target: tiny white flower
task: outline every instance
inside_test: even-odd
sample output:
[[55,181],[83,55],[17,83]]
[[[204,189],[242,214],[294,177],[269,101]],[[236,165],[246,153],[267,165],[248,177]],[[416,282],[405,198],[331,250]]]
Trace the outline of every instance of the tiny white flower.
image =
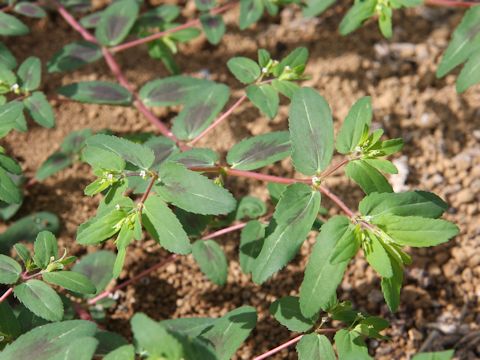
[[19,85],[16,83],[12,85],[10,89],[10,90],[15,92],[16,91],[19,89]]
[[287,71],[290,71],[291,69],[291,67],[287,65],[287,67],[286,65],[284,69]]
[[121,209],[120,205],[118,203],[117,205],[116,203],[115,208],[117,211]]
[[365,215],[365,221],[370,222],[372,220],[372,216],[367,215],[366,217]]
[[314,185],[318,185],[322,182],[321,181],[320,177],[314,176],[313,176],[311,180],[312,184]]
[[147,171],[144,170],[140,171],[140,178],[141,176],[144,180],[146,177],[146,172]]
[[268,69],[265,67],[263,67],[261,71],[263,72],[261,73],[265,73],[264,74],[268,72]]
[[113,174],[109,173],[107,176],[107,180],[112,181],[113,179]]

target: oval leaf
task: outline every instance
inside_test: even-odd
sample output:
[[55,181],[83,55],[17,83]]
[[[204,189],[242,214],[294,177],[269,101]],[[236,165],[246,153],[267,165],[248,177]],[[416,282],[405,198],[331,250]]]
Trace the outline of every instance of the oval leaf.
[[62,87],[57,90],[59,94],[60,94],[76,101],[84,103],[103,104],[129,106],[132,102],[132,94],[126,89],[118,84],[101,81],[91,81],[87,82],[83,82],[70,84]]
[[82,274],[77,272],[71,271],[61,271],[59,272],[48,272],[43,274],[42,276],[45,281],[55,285],[57,285],[74,292],[82,294],[95,294],[97,290],[89,278]]
[[0,284],[11,284],[16,283],[22,271],[22,267],[18,262],[11,258],[7,256],[0,254]]
[[114,2],[103,11],[100,19],[96,27],[95,36],[102,45],[109,46],[118,45],[127,36],[135,22],[139,11],[139,6],[136,0],[120,0]]
[[292,158],[295,169],[305,175],[314,175],[320,172],[327,167],[331,160],[333,152],[333,143],[334,139],[332,115],[329,107],[324,98],[313,89],[309,88],[302,88],[295,92],[292,98],[289,114],[289,128],[292,146]]
[[198,240],[193,245],[192,249],[193,257],[200,267],[201,270],[209,280],[218,285],[222,286],[227,282],[228,269],[228,265],[226,257],[221,247],[213,240]]

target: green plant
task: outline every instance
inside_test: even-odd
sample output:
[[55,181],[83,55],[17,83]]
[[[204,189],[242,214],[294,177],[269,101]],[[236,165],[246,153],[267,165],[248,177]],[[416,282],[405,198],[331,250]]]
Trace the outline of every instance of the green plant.
[[[17,242],[26,238],[5,233],[0,258],[0,283],[10,286],[0,299],[0,333],[5,350],[0,355],[0,360],[26,357],[32,348],[46,342],[40,359],[62,356],[81,346],[86,359],[105,355],[105,359],[132,359],[137,356],[164,359],[230,359],[256,326],[256,309],[244,305],[219,318],[186,318],[156,322],[141,313],[131,318],[134,346],[114,334],[104,335],[91,321],[103,321],[104,310],[115,303],[110,295],[174,259],[191,253],[204,275],[220,287],[227,282],[228,259],[214,238],[241,229],[238,259],[242,269],[257,284],[263,284],[290,263],[311,231],[318,232],[297,296],[282,297],[271,304],[271,316],[299,336],[254,359],[260,360],[296,343],[299,359],[370,359],[366,339],[387,339],[380,333],[390,325],[386,320],[354,309],[350,302],[337,300],[338,287],[352,258],[363,255],[381,279],[381,287],[387,306],[393,313],[399,308],[404,268],[412,263],[407,247],[428,247],[445,243],[459,232],[457,226],[440,218],[449,206],[433,193],[418,191],[395,193],[384,174],[396,174],[396,166],[385,158],[403,149],[402,139],[384,139],[383,130],[371,130],[372,108],[370,97],[360,98],[353,106],[336,135],[329,103],[313,88],[302,87],[309,51],[301,46],[277,61],[264,49],[259,50],[257,61],[244,57],[233,57],[226,65],[236,79],[245,85],[244,94],[221,114],[230,97],[230,89],[224,84],[201,78],[179,75],[149,81],[137,91],[125,77],[113,54],[147,43],[150,56],[160,59],[172,74],[179,71],[173,59],[178,43],[197,37],[201,26],[209,43],[217,44],[226,30],[221,14],[237,5],[232,3],[216,9],[214,1],[195,1],[200,17],[181,25],[172,22],[179,16],[178,6],[163,5],[140,15],[140,4],[133,0],[121,0],[78,21],[68,11],[86,5],[82,1],[51,2],[64,20],[84,38],[65,46],[46,64],[49,72],[70,71],[103,58],[118,82],[96,81],[72,83],[57,89],[60,95],[77,102],[136,107],[162,133],[126,138],[107,131],[95,134],[88,129],[72,132],[36,172],[34,181],[41,181],[79,160],[89,164],[96,179],[84,189],[86,195],[101,198],[96,215],[79,226],[75,240],[82,245],[98,245],[113,238],[117,254],[102,250],[83,257],[69,272],[64,269],[76,259],[59,253],[53,233],[35,231],[34,252]],[[53,126],[53,113],[43,93],[33,92],[39,85],[41,72],[38,58],[28,58],[14,75],[15,60],[6,48],[1,47],[1,77],[7,106],[17,111],[2,135],[13,129],[24,130],[23,106],[35,121],[46,127]],[[213,149],[195,147],[196,143],[226,119],[247,99],[266,117],[276,117],[281,94],[290,101],[288,129],[247,138],[232,147],[224,158]],[[109,282],[120,276],[131,242],[151,237],[172,255],[133,278],[105,291]],[[386,37],[391,36],[391,9],[418,4],[410,2],[366,2],[356,2],[339,27],[344,34],[357,29],[367,18],[378,14],[380,29]],[[243,29],[259,20],[265,9],[274,16],[281,5],[294,4],[303,6],[306,15],[320,13],[327,5],[314,1],[241,0],[239,26]],[[250,195],[237,200],[225,186],[228,177],[240,177],[267,182],[274,213],[269,215],[266,203]],[[346,175],[366,193],[354,211],[327,187],[328,178],[343,167]],[[2,153],[0,157],[0,199],[11,204],[21,202],[21,192],[12,177],[20,174],[20,166]],[[289,157],[300,177],[280,177],[254,171]],[[171,131],[149,108],[178,106]],[[5,301],[12,293],[24,305],[19,312],[32,313],[28,327],[23,325],[21,319]],[[0,22],[16,30],[2,35],[19,35],[27,31],[12,15],[2,14]],[[328,213],[320,204],[325,196],[344,214],[324,219]],[[47,283],[72,291],[62,298]],[[343,160],[331,164],[335,151]],[[16,251],[15,258],[9,256],[12,245]],[[463,53],[460,63],[472,54]],[[0,121],[10,118],[0,112]],[[75,315],[85,320],[71,320]],[[137,39],[124,41],[130,35]]]

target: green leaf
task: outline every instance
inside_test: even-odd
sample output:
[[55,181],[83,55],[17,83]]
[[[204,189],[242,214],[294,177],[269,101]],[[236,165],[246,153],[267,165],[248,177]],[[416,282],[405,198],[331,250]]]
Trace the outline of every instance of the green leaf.
[[27,26],[22,22],[15,17],[11,15],[7,14],[3,12],[0,12],[0,35],[5,36],[18,36],[28,34],[29,30]]
[[21,326],[14,312],[6,300],[0,304],[0,333],[3,336],[2,343],[6,340],[7,342],[16,338],[20,335],[22,331]]
[[434,246],[446,242],[459,233],[458,227],[454,223],[439,219],[432,219],[415,216],[407,216],[405,217],[393,215],[384,215],[373,221],[377,225],[391,237],[396,243],[404,246],[425,247]]
[[[70,320],[61,322],[48,324],[37,327],[23,335],[7,346],[0,356],[0,360],[10,360],[27,359],[32,358],[33,353],[35,360],[50,360],[55,359],[74,360],[71,356],[66,357],[65,354],[72,354],[80,355],[78,348],[74,349],[71,346],[79,339],[89,338],[93,337],[96,331],[96,324],[90,321],[80,320]],[[74,359],[80,359],[79,355]],[[82,355],[81,360],[85,360]]]
[[4,168],[7,171],[13,174],[17,175],[21,175],[22,171],[21,167],[18,162],[11,158],[5,155],[0,153],[0,167]]
[[121,138],[109,135],[97,134],[87,139],[86,144],[89,146],[109,151],[119,156],[126,161],[142,169],[149,169],[153,163],[155,158],[153,151],[146,146]]
[[24,2],[20,2],[15,5],[15,6],[13,10],[15,12],[22,15],[33,18],[42,18],[46,16],[47,15],[44,9],[38,5],[34,3]]
[[180,222],[174,214],[158,195],[150,195],[145,202],[143,209],[143,223],[147,230],[154,239],[159,242],[162,247],[172,252],[180,254],[187,254],[191,252],[191,245],[187,235]]
[[300,67],[304,68],[305,65],[308,59],[308,49],[304,47],[297,47],[285,57],[281,61],[278,66],[274,67],[274,76],[279,77],[284,71],[287,66],[293,69]]
[[15,57],[10,51],[4,44],[0,42],[0,64],[4,66],[6,68],[10,70],[11,70],[17,67],[17,62]]
[[41,231],[37,236],[34,245],[34,254],[33,258],[35,263],[39,268],[44,269],[49,265],[51,258],[58,259],[58,247],[56,238],[54,234],[49,231]]
[[246,89],[246,94],[249,99],[260,111],[271,119],[275,117],[277,113],[279,104],[279,97],[277,92],[271,85],[267,84],[260,85],[249,85]]
[[331,302],[332,297],[336,296],[336,290],[342,279],[349,260],[334,264],[329,261],[330,256],[334,252],[337,242],[343,237],[346,232],[350,231],[350,221],[345,216],[335,216],[328,220],[322,227],[308,261],[305,271],[305,276],[300,288],[300,304],[301,310],[304,316],[310,317],[318,313],[320,309],[327,310]]
[[144,145],[150,148],[154,153],[155,160],[152,165],[152,168],[156,168],[163,162],[173,154],[177,154],[179,151],[175,143],[171,139],[161,136],[156,137],[152,137],[145,142]]
[[418,216],[428,218],[438,218],[448,209],[448,205],[444,201],[434,194],[422,191],[412,191],[414,192],[390,193],[371,193],[362,200],[359,205],[359,210],[361,214],[373,217],[378,217],[387,214],[402,216]]
[[265,203],[261,200],[255,197],[251,196],[246,196],[241,199],[238,205],[235,217],[236,221],[245,218],[257,218],[265,214],[267,210]]
[[368,240],[365,241],[363,245],[364,250],[367,261],[374,269],[378,273],[385,278],[389,278],[393,276],[392,264],[390,257],[382,244],[380,239],[376,235],[369,231],[367,231],[368,236]]
[[59,51],[49,61],[47,64],[47,68],[49,73],[72,71],[81,67],[89,63],[92,63],[102,58],[102,52],[99,46],[90,42],[84,41],[78,41],[66,45]]
[[457,66],[464,62],[473,54],[480,49],[480,29],[478,25],[480,18],[480,7],[475,6],[469,9],[465,14],[460,23],[453,33],[452,39],[449,44],[442,58],[437,70],[436,75],[438,77],[442,77],[444,76]]
[[264,244],[260,253],[254,262],[253,272],[253,281],[258,284],[262,283],[275,273],[284,267],[296,254],[303,243],[318,213],[320,205],[320,193],[301,183],[297,183],[288,186],[278,204],[273,215],[277,225],[274,231],[265,240]]
[[52,128],[55,124],[55,116],[53,110],[44,93],[37,91],[23,101],[26,108],[29,114],[33,119],[37,123],[42,126],[48,128]]
[[244,342],[256,325],[257,317],[255,308],[248,306],[243,306],[227,313],[227,314],[215,321],[214,326],[202,335],[205,338],[212,343],[219,360],[230,360],[236,351]]
[[140,89],[139,96],[146,106],[166,106],[184,104],[193,96],[206,87],[213,84],[211,81],[191,77],[181,76],[172,76],[170,77],[154,80],[147,83]]
[[238,80],[244,84],[248,84],[252,83],[258,79],[261,73],[260,68],[256,62],[248,58],[244,57],[234,57],[227,62],[227,66],[230,71],[235,77]]
[[42,181],[60,171],[72,165],[74,160],[68,155],[62,152],[56,152],[47,158],[47,159],[40,167],[35,174],[35,178],[39,181]]
[[339,359],[346,360],[372,360],[368,353],[368,349],[362,337],[358,332],[342,329],[336,332],[334,339]]
[[26,262],[27,264],[27,261],[31,260],[31,256],[30,252],[26,246],[21,243],[18,243],[14,245],[15,250],[25,265]]
[[356,0],[353,6],[349,10],[342,20],[340,24],[339,30],[341,35],[347,35],[357,29],[361,26],[363,22],[371,17],[375,14],[375,8],[377,4],[377,0],[367,0],[363,1],[359,0]]
[[337,360],[332,346],[329,340],[326,336],[313,333],[304,335],[296,347],[297,352],[300,360]]
[[241,30],[245,29],[256,22],[260,19],[263,13],[264,9],[264,4],[262,0],[240,0],[240,11],[239,26]]
[[14,287],[14,294],[18,300],[37,316],[50,321],[60,321],[63,317],[64,312],[62,300],[53,289],[45,283],[39,280],[31,279]]
[[95,32],[95,36],[102,45],[109,46],[114,46],[120,44],[129,33],[135,22],[139,12],[139,4],[134,0],[120,0],[114,2],[105,9],[102,13]]
[[23,103],[14,100],[5,104],[0,106],[0,138],[6,135],[13,129],[15,129],[24,132],[27,130],[27,126],[23,112],[24,107]]
[[221,40],[224,34],[226,29],[225,24],[223,18],[219,15],[204,14],[200,16],[200,21],[208,41],[212,44],[217,45]]
[[189,99],[189,101],[183,109],[173,121],[172,131],[179,139],[188,140],[195,138],[197,136],[208,127],[223,108],[228,100],[230,93],[228,87],[222,84],[213,84],[213,85],[202,87],[202,96]]
[[303,15],[306,17],[312,17],[320,15],[322,13],[332,5],[335,3],[335,0],[307,0],[305,1],[306,5],[303,9]]
[[10,204],[16,204],[21,203],[22,199],[22,194],[20,190],[12,179],[9,175],[4,169],[0,167],[0,200],[4,201]]
[[294,93],[290,107],[289,116],[289,128],[292,146],[292,158],[295,169],[305,175],[314,175],[327,167],[331,160],[333,152],[334,140],[332,115],[329,107],[324,98],[311,88],[303,88]]
[[[132,104],[132,95],[126,88],[114,83],[102,81],[85,81],[87,82],[82,82],[66,85],[58,89],[57,92],[62,95],[79,102],[97,104],[117,105],[128,106]],[[130,2],[134,0],[126,0]]]
[[242,271],[246,274],[248,274],[252,272],[255,264],[255,260],[260,252],[262,248],[264,242],[265,232],[265,225],[255,220],[253,220],[248,222],[246,226],[242,229],[241,234],[240,246],[239,253],[239,260]]
[[[125,218],[133,207],[133,202],[129,199],[125,198],[124,203],[120,204],[116,204],[110,207],[105,211],[98,214],[93,218],[82,224],[77,231],[77,237],[76,239],[79,244],[86,245],[90,245],[97,244],[108,239],[117,233],[120,229],[115,226]],[[115,205],[119,205],[120,209],[118,210],[114,208]]]
[[12,284],[16,283],[22,271],[21,265],[16,261],[10,257],[0,254],[0,284]]
[[299,297],[287,296],[279,299],[270,305],[270,312],[278,322],[287,327],[290,331],[299,332],[306,332],[314,326],[318,319],[318,313],[308,318],[303,315],[300,310]]
[[167,332],[165,328],[142,313],[136,313],[131,320],[132,331],[137,345],[137,351],[140,352],[146,351],[151,359],[179,359],[183,357],[183,350],[180,342],[173,336]]
[[388,160],[384,159],[376,159],[364,158],[363,161],[376,169],[380,172],[392,174],[397,174],[398,170],[394,164]]
[[236,202],[232,195],[225,189],[215,184],[207,178],[197,173],[187,170],[183,165],[175,163],[164,163],[160,169],[160,180],[155,189],[160,197],[187,211],[206,215],[210,214],[215,215],[228,213],[235,209]]
[[124,345],[108,353],[103,359],[106,360],[134,360],[135,358],[135,348],[131,345]]
[[456,89],[458,93],[462,93],[467,90],[471,86],[480,82],[480,70],[479,72],[480,64],[480,50],[477,50],[468,60],[461,71],[457,79],[456,85]]
[[185,318],[169,319],[158,322],[165,328],[170,331],[184,334],[191,337],[198,337],[208,330],[212,328],[217,319],[204,317],[198,318],[190,317],[192,318]]
[[94,285],[89,279],[88,277],[78,272],[70,271],[61,271],[57,272],[47,272],[42,275],[43,280],[51,284],[60,286],[66,289],[77,293],[84,294],[95,294],[97,290]]
[[346,154],[353,152],[359,144],[366,127],[369,128],[371,124],[372,116],[372,106],[370,97],[364,97],[360,99],[353,105],[344,121],[336,139],[336,148],[339,153]]
[[[91,165],[95,174],[102,175],[102,172],[117,173],[122,172],[126,166],[125,160],[115,153],[108,150],[93,146],[87,146],[82,153],[82,160]],[[111,185],[113,180],[109,181],[102,176],[100,176],[95,181],[100,189],[95,189],[95,185],[89,184],[85,190],[86,195],[92,195],[103,190]],[[133,147],[137,149],[137,146]]]
[[217,285],[222,286],[226,283],[228,272],[228,265],[226,257],[221,247],[213,240],[197,240],[193,245],[192,250],[193,256],[200,268],[207,278]]
[[413,356],[411,360],[449,360],[453,359],[453,357],[455,350],[444,350],[446,351],[433,352],[429,352],[419,353]]
[[282,94],[290,99],[292,98],[294,93],[300,88],[298,85],[291,81],[274,79],[271,83],[273,88]]
[[349,260],[356,255],[361,245],[359,240],[355,235],[355,228],[352,224],[348,224],[348,227],[343,234],[338,240],[329,259],[331,264],[336,264],[344,262]]
[[169,158],[170,161],[178,162],[188,168],[200,167],[201,168],[214,167],[219,159],[218,153],[210,149],[206,148],[194,148],[174,155]]
[[366,194],[369,194],[374,192],[385,193],[389,193],[393,192],[393,190],[387,179],[377,170],[366,162],[362,160],[355,160],[349,162],[345,168],[345,174],[359,185]]
[[112,252],[104,250],[100,250],[82,257],[78,263],[76,263],[72,270],[87,277],[96,288],[96,295],[103,291],[112,279],[113,265],[115,261],[115,254]]
[[285,158],[290,154],[290,142],[289,133],[285,131],[277,131],[264,134],[245,139],[233,146],[227,154],[227,162],[234,168],[241,170],[253,170],[268,165]]
[[388,307],[392,313],[397,310],[400,303],[400,295],[403,279],[403,269],[395,260],[391,259],[391,263],[393,272],[393,276],[389,278],[381,278],[381,286],[384,297]]
[[25,90],[30,91],[37,89],[39,87],[41,80],[41,62],[39,58],[31,56],[26,59],[20,66],[17,72],[20,82],[20,87]]

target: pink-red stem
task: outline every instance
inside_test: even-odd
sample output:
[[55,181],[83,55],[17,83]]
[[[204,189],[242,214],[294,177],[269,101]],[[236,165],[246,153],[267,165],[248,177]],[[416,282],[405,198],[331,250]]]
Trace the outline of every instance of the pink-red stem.
[[13,287],[10,287],[0,298],[0,303],[1,303],[7,299],[10,295],[12,292],[13,294]]

